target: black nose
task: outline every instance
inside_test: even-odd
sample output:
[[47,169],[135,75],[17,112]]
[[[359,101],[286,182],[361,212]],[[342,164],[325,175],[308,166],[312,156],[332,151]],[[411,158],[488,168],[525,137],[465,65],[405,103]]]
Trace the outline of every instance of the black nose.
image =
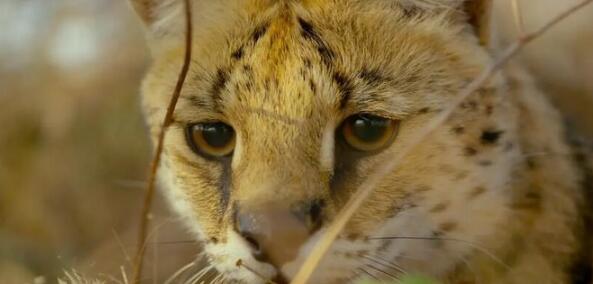
[[285,263],[295,259],[301,246],[308,238],[313,233],[321,227],[322,223],[323,203],[319,201],[314,201],[300,204],[296,206],[289,207],[284,204],[259,204],[257,208],[251,207],[244,207],[238,206],[235,213],[235,224],[236,230],[252,248],[254,257],[258,260],[268,262],[279,267]]

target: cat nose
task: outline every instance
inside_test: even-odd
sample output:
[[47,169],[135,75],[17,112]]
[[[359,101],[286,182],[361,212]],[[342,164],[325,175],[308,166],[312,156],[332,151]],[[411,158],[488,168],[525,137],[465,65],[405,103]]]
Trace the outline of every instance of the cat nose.
[[285,206],[271,205],[259,205],[257,209],[251,208],[239,208],[235,213],[235,229],[250,245],[253,251],[253,255],[258,261],[267,262],[274,265],[278,268],[287,263],[296,259],[300,248],[307,240],[311,234],[318,230],[322,224],[322,213],[323,203],[318,201],[313,201],[295,207],[291,209]]

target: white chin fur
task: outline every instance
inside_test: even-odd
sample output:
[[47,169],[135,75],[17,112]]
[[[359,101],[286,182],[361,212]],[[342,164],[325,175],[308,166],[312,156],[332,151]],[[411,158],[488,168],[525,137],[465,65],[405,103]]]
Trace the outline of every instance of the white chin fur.
[[[235,279],[239,279],[247,283],[266,283],[262,277],[269,279],[276,277],[276,269],[271,265],[259,262],[253,258],[251,250],[242,237],[232,230],[227,230],[227,243],[215,244],[210,244],[205,246],[206,251],[215,265],[215,267],[219,272],[225,274],[227,280]],[[239,261],[251,269],[257,272],[260,276],[256,275],[244,267],[239,267],[237,264]]]

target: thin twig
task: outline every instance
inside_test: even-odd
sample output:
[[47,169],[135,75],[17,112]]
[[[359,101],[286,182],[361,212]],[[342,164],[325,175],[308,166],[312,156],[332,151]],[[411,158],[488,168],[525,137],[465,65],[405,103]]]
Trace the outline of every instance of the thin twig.
[[386,175],[394,170],[414,147],[419,144],[429,135],[446,121],[458,106],[472,94],[479,90],[491,77],[527,44],[540,36],[561,21],[592,2],[593,0],[585,0],[555,17],[547,23],[535,31],[531,33],[523,35],[507,48],[503,52],[500,57],[465,88],[460,93],[447,108],[443,111],[434,119],[417,135],[412,138],[410,146],[397,153],[393,159],[391,159],[376,171],[353,195],[344,207],[338,214],[321,238],[315,245],[311,253],[301,267],[291,284],[303,284],[307,283],[313,273],[331,246],[348,222],[361,206],[374,191],[377,185]]
[[135,261],[133,284],[139,284],[143,267],[144,253],[144,244],[146,240],[146,234],[150,220],[149,216],[153,201],[155,188],[156,175],[160,162],[164,139],[167,128],[172,122],[173,113],[175,109],[186,77],[188,72],[191,59],[192,35],[192,17],[190,0],[184,0],[185,20],[186,25],[185,42],[185,55],[183,65],[174,90],[172,95],[159,133],[155,152],[151,163],[146,192],[142,210]]

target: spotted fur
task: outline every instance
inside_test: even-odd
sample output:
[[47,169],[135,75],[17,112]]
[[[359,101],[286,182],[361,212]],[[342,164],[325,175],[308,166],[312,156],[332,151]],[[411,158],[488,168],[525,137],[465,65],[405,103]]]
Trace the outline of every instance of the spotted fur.
[[[264,283],[261,277],[236,265],[239,259],[265,278],[293,277],[307,253],[350,196],[381,165],[410,144],[413,137],[492,61],[496,51],[489,51],[479,39],[476,16],[465,8],[477,0],[281,0],[194,0],[195,29],[192,64],[174,118],[166,136],[164,158],[159,173],[165,195],[205,247],[212,263],[227,279],[247,283]],[[340,283],[362,277],[389,279],[408,273],[420,273],[440,279],[443,283],[571,283],[574,273],[572,269],[584,250],[584,175],[573,156],[573,149],[567,144],[561,118],[518,66],[509,66],[464,103],[444,125],[415,147],[400,166],[385,177],[345,230],[315,273],[312,283]],[[322,203],[322,228],[309,238],[293,261],[278,268],[255,258],[248,241],[237,233],[233,215],[238,207],[271,204],[290,206],[313,201]],[[143,85],[144,108],[153,139],[157,135],[183,56],[183,22],[180,1],[134,1],[146,23],[154,61]],[[359,153],[347,147],[336,133],[342,120],[355,113],[368,113],[401,121],[401,129],[394,143],[379,153]],[[238,142],[232,158],[214,162],[196,155],[185,141],[184,130],[188,124],[213,120],[226,122],[237,130]]]

